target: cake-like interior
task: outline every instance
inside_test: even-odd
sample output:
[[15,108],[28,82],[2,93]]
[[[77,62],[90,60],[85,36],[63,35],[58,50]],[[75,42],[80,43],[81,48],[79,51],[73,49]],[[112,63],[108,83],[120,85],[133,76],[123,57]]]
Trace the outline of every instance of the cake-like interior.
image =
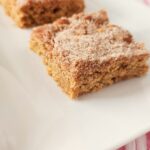
[[81,95],[92,91],[96,91],[104,87],[112,84],[118,81],[134,77],[138,77],[144,75],[148,70],[148,65],[146,64],[149,57],[149,52],[145,49],[144,44],[135,42],[131,34],[127,31],[118,26],[109,23],[107,14],[104,10],[96,13],[86,15],[82,13],[74,16],[70,18],[62,18],[51,24],[39,27],[34,29],[31,37],[30,46],[33,51],[42,56],[44,61],[47,66],[49,73],[54,79],[70,97],[75,98]]
[[36,25],[40,25],[44,24],[49,23],[63,16],[71,16],[72,14],[81,12],[84,8],[84,4],[83,0],[0,0],[0,2],[4,7],[7,14],[13,18],[18,26],[23,27],[31,27]]

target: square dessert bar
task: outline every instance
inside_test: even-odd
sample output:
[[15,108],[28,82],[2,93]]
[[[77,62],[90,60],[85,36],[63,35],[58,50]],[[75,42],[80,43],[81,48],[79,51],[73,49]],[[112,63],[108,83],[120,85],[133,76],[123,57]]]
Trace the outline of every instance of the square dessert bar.
[[16,23],[19,27],[31,27],[37,25],[46,24],[44,23],[49,23],[63,16],[71,16],[72,14],[81,12],[84,8],[84,4],[83,0],[0,0],[0,3],[4,6],[6,13],[14,19]]
[[144,75],[148,70],[148,65],[146,64],[149,57],[150,56],[147,50],[145,49],[144,44],[135,42],[131,34],[127,31],[116,25],[111,24],[108,20],[107,13],[103,10],[96,13],[86,15],[82,13],[75,15],[70,18],[62,18],[51,24],[46,25],[38,27],[34,29],[31,38],[30,45],[31,49],[42,57],[48,69],[49,73],[63,90],[72,98],[75,98],[85,93],[96,91],[104,87],[112,84],[121,80],[128,79],[134,77],[138,77]]

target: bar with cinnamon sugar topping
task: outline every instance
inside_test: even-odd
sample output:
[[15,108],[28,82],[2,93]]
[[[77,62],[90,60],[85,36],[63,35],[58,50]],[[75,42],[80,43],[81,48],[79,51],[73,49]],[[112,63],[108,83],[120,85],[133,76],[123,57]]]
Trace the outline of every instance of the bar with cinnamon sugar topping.
[[57,19],[63,16],[70,16],[74,14],[74,13],[78,13],[84,10],[84,1],[82,0],[0,0],[0,2],[4,7],[7,14],[13,18],[16,23],[19,27],[30,27],[43,24],[52,22]]
[[122,80],[142,76],[146,74],[148,70],[147,60],[149,59],[149,53],[144,46],[144,44],[135,41],[132,36],[129,32],[116,25],[110,23],[108,19],[107,12],[103,10],[91,14],[87,14],[81,13],[70,18],[64,17],[56,21],[52,24],[41,26],[34,29],[31,36],[30,45],[31,49],[42,57],[48,69],[49,73],[63,90],[72,98],[76,98],[82,94],[87,93],[101,89],[107,86]]

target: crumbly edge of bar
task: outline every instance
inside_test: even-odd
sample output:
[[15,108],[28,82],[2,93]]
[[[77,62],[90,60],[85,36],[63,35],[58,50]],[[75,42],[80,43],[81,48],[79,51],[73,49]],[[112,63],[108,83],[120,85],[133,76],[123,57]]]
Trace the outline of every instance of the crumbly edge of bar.
[[68,16],[68,17],[74,14],[74,13],[78,13],[84,10],[84,4],[83,0],[80,0],[74,1],[74,4],[70,5],[66,3],[64,3],[64,8],[62,5],[61,7],[56,4],[54,5],[48,1],[44,3],[38,2],[31,2],[26,4],[19,7],[17,6],[16,1],[17,0],[13,0],[10,2],[2,2],[6,0],[0,0],[1,3],[4,7],[7,14],[12,17],[18,26],[22,28],[27,27],[32,27],[38,25],[40,25],[52,22],[57,19],[63,16]]
[[131,56],[133,57],[128,57],[120,56],[120,57],[116,59],[112,59],[107,61],[100,65],[99,66],[97,69],[97,71],[93,72],[90,71],[85,74],[86,75],[81,74],[75,78],[78,79],[75,81],[79,83],[78,95],[82,95],[82,94],[91,92],[92,91],[96,91],[102,88],[115,83],[119,81],[135,77],[139,77],[144,75],[148,72],[148,68],[147,61],[149,59],[149,55],[147,54],[140,54],[142,55]]
[[24,15],[20,10],[20,9],[16,7],[16,2],[18,1],[14,0],[9,0],[11,1],[7,0],[0,0],[0,3],[4,8],[5,13],[12,18],[15,22],[17,26],[21,27],[25,27],[24,22],[23,23],[22,19]]
[[[63,71],[57,64],[58,63],[53,62],[52,67],[50,66],[47,67],[50,69],[52,69],[52,75],[54,79],[63,90],[73,99],[75,99],[80,96],[86,93],[89,93],[97,91],[105,87],[113,84],[122,80],[129,79],[135,77],[140,77],[146,74],[148,70],[148,66],[146,65],[145,65],[147,58],[146,56],[136,56],[138,57],[127,59],[129,58],[124,58],[126,59],[125,63],[125,67],[121,67],[124,63],[124,61],[120,61],[122,62],[116,60],[116,63],[112,64],[109,66],[107,67],[111,70],[107,72],[103,72],[103,69],[102,67],[101,70],[102,72],[94,72],[87,76],[79,76],[81,77],[80,81],[73,78],[71,76],[67,71]],[[139,63],[139,59],[140,61],[142,58],[142,62]],[[128,64],[127,62],[128,59]]]
[[[45,64],[47,66],[48,72],[62,89],[66,93],[72,98],[74,99],[83,94],[92,92],[97,91],[102,88],[115,83],[119,81],[135,77],[139,77],[144,75],[146,74],[148,70],[148,66],[146,63],[149,57],[149,53],[130,57],[131,58],[123,57],[123,56],[115,60],[112,59],[107,61],[100,65],[97,69],[99,72],[98,71],[92,72],[87,72],[84,76],[83,74],[79,74],[73,77],[73,75],[67,70],[63,70],[58,64],[56,59],[51,59],[45,55],[45,47],[43,43],[37,40],[33,39],[32,39],[30,43],[30,45],[31,49],[42,57]],[[96,64],[97,66],[97,62],[95,62]]]

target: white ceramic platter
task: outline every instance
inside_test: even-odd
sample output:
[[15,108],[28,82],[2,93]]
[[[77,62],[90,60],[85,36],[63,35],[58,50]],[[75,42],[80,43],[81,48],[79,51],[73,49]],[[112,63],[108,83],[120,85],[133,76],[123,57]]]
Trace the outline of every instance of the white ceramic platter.
[[[123,82],[117,84],[104,89],[101,91],[81,97],[78,101],[71,101],[57,86],[55,82],[48,76],[45,68],[40,58],[29,50],[28,45],[30,30],[20,29],[16,27],[10,18],[5,15],[2,9],[0,9],[0,149],[3,150],[107,150],[114,149],[147,132],[150,128],[150,73],[144,77]],[[145,6],[130,0],[123,1],[119,0],[86,0],[87,11],[95,11],[101,8],[106,8],[110,15],[111,21],[120,25],[130,30],[134,35],[137,40],[145,42],[147,47],[150,49],[150,10]]]

